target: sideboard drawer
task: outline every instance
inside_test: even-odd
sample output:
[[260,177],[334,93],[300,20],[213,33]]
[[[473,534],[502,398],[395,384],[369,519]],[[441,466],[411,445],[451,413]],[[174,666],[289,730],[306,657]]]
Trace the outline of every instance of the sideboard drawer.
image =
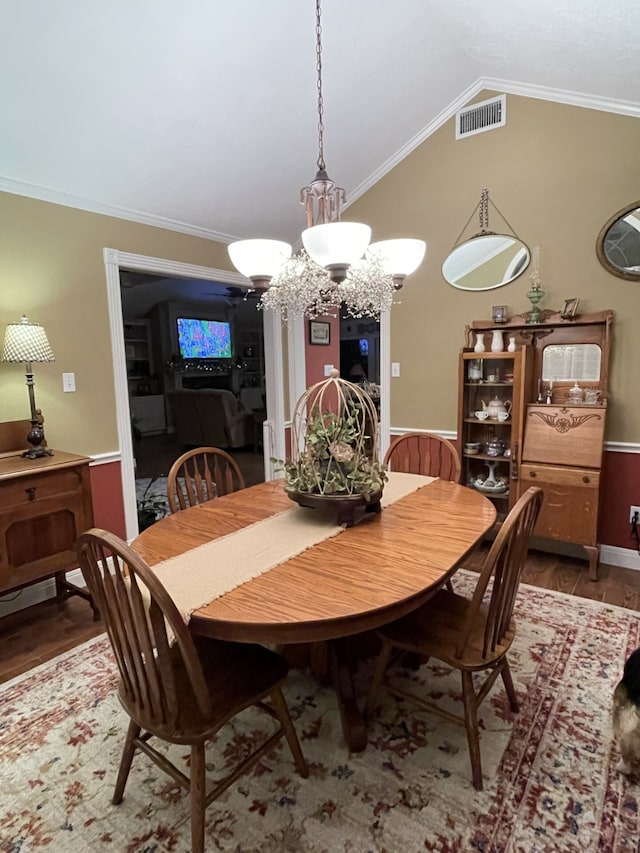
[[521,494],[532,485],[540,486],[544,492],[544,501],[535,530],[535,535],[555,540],[566,541],[585,546],[595,546],[597,541],[597,526],[600,474],[598,470],[523,464],[520,470],[519,490]]
[[66,469],[30,476],[26,476],[3,482],[0,491],[0,511],[8,508],[15,507],[67,494],[74,494],[82,491],[82,477],[80,469]]
[[585,488],[593,488],[598,489],[600,484],[600,471],[586,468],[574,468],[543,465],[536,465],[523,463],[520,470],[520,480],[524,488],[533,485],[538,485],[545,483],[563,486]]

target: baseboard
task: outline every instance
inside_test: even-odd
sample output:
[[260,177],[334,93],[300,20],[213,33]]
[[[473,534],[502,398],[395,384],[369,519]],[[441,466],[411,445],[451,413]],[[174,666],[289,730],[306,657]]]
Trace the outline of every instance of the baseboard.
[[[0,600],[0,618],[21,610],[54,598],[56,594],[55,580],[51,578],[39,583],[32,584],[21,589],[8,594]],[[85,586],[84,580],[81,570],[78,568],[66,573],[69,582],[81,587]]]
[[623,548],[616,546],[600,545],[600,562],[604,564],[619,567],[640,571],[640,555],[637,550]]

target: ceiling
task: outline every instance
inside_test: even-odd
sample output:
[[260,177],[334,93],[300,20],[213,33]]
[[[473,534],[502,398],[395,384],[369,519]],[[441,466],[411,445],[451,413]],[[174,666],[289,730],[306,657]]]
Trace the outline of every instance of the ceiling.
[[[0,189],[216,239],[263,235],[295,242],[305,223],[298,191],[316,172],[317,140],[314,0],[135,0],[110,0],[99,7],[84,0],[49,0],[45,3],[5,0],[3,7],[3,48],[0,54]],[[639,117],[640,5],[636,0],[451,0],[324,0],[322,17],[326,163],[330,174],[354,200],[482,87],[619,111]]]

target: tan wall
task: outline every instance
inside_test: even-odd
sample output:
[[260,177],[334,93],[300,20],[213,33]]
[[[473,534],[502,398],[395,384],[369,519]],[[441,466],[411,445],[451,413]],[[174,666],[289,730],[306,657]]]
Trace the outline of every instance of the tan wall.
[[[231,270],[225,246],[219,243],[8,194],[0,194],[0,335],[4,335],[5,324],[17,321],[23,313],[44,326],[56,357],[55,364],[34,364],[37,406],[43,409],[47,439],[50,446],[88,454],[112,452],[118,449],[109,322],[103,248],[108,247],[127,252]],[[24,384],[24,366],[0,363],[0,422],[29,416],[27,391]],[[62,372],[75,372],[77,393],[62,393]]]
[[[640,364],[640,337],[635,313],[640,306],[640,284],[613,277],[600,266],[593,247],[602,224],[618,209],[640,197],[640,120],[512,96],[507,97],[507,127],[455,142],[452,119],[349,209],[346,219],[361,219],[373,225],[375,239],[405,235],[425,238],[429,254],[419,271],[407,280],[392,317],[392,360],[401,362],[401,377],[392,382],[392,426],[455,430],[457,361],[465,324],[491,315],[492,304],[507,304],[514,313],[528,310],[529,273],[502,289],[472,294],[446,285],[440,267],[485,187],[518,234],[530,247],[541,245],[541,283],[547,295],[541,307],[558,309],[566,298],[578,296],[584,311],[616,310],[608,440],[640,442],[640,398],[636,393],[635,365]],[[56,356],[56,364],[35,365],[37,403],[44,410],[49,444],[74,451],[93,454],[117,450],[110,335],[102,251],[104,247],[230,270],[225,246],[217,243],[8,194],[0,194],[0,332],[23,313],[45,326]],[[2,364],[0,421],[23,418],[29,413],[22,366]],[[62,393],[61,373],[75,371],[78,393]],[[489,226],[497,226],[493,209]]]
[[[628,442],[640,442],[640,395],[636,393],[640,348],[637,318],[640,313],[640,282],[628,282],[610,275],[597,260],[594,243],[602,226],[615,211],[640,198],[640,123],[639,119],[508,95],[506,127],[455,142],[453,118],[349,208],[345,218],[372,224],[375,239],[412,235],[427,240],[427,257],[420,270],[408,279],[392,314],[392,360],[401,362],[401,377],[392,380],[392,426],[452,430],[456,428],[457,355],[464,342],[464,326],[475,319],[490,319],[492,305],[507,304],[513,314],[531,309],[525,294],[531,285],[528,271],[515,282],[495,290],[472,294],[449,286],[441,276],[441,266],[480,197],[482,187],[489,187],[490,197],[528,247],[541,246],[541,283],[546,295],[541,307],[558,310],[566,298],[580,297],[580,310],[597,311],[611,307],[616,313],[612,356],[611,405],[607,439]],[[491,208],[489,226],[501,231],[502,222]],[[469,225],[468,237],[479,230],[477,220]]]

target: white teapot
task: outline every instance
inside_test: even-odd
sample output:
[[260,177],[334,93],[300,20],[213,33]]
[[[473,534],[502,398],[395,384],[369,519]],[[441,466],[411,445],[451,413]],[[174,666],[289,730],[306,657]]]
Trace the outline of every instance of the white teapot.
[[488,413],[489,418],[498,419],[501,413],[508,415],[511,410],[512,404],[510,400],[503,401],[497,396],[487,404],[482,400],[483,410]]

